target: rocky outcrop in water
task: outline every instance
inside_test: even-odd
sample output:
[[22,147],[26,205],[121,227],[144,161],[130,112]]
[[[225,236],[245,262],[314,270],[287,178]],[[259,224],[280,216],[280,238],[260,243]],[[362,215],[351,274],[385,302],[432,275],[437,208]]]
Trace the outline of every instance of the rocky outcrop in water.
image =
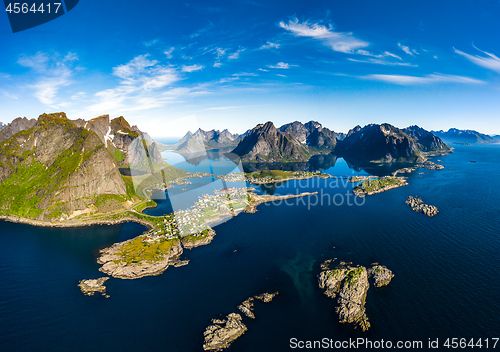
[[324,294],[331,298],[337,298],[337,306],[335,311],[338,316],[340,323],[354,324],[354,326],[366,332],[371,327],[365,312],[365,305],[366,297],[369,287],[369,277],[372,276],[375,287],[380,287],[388,284],[393,276],[391,271],[384,267],[379,265],[374,266],[368,270],[364,267],[360,266],[354,267],[349,264],[342,262],[334,270],[328,269],[332,261],[328,261],[322,264],[323,271],[318,276],[318,283],[320,288],[325,290]]
[[264,302],[267,303],[271,302],[279,293],[277,290],[276,292],[272,293],[262,293],[264,294],[254,296],[255,298]]
[[[212,320],[212,325],[207,327],[204,333],[204,340],[205,342],[203,346],[204,350],[214,350],[221,351],[230,346],[232,342],[242,335],[247,329],[245,325],[242,321],[241,315],[236,313],[229,314],[225,320],[215,319]],[[254,308],[254,300],[256,299],[266,303],[271,302],[278,293],[277,291],[273,293],[265,293],[251,297],[244,301],[237,308],[248,318],[255,319]]]
[[380,287],[388,285],[394,276],[391,270],[384,266],[376,264],[371,267],[368,271],[368,275],[373,279],[373,283],[375,287]]
[[83,293],[89,296],[93,296],[95,292],[99,292],[100,293],[104,296],[109,297],[106,293],[106,288],[103,284],[110,278],[108,277],[101,277],[103,278],[95,279],[81,280],[78,285]]
[[251,297],[246,300],[240,305],[238,307],[239,310],[249,318],[254,319],[255,319],[255,316],[253,312],[254,302],[253,304],[254,299],[255,298]]
[[413,197],[414,196],[408,196],[406,202],[405,200],[405,204],[409,205],[412,209],[413,211],[420,212],[430,217],[436,216],[439,211],[438,211],[437,207],[432,205],[424,204],[423,200],[417,196]]
[[211,325],[207,327],[204,333],[204,339],[203,350],[221,350],[230,346],[232,342],[242,335],[248,330],[245,324],[243,324],[241,315],[234,313],[230,313],[225,320],[213,319]]

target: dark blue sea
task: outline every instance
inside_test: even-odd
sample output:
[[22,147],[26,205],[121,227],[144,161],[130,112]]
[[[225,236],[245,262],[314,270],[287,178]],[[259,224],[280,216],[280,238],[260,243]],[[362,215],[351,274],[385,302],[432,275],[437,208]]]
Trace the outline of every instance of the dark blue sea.
[[[0,222],[0,351],[202,351],[203,333],[212,320],[237,311],[236,306],[251,295],[279,290],[279,295],[271,304],[255,303],[255,321],[245,320],[249,330],[231,346],[229,351],[263,352],[290,351],[290,339],[343,341],[360,337],[373,341],[423,341],[425,351],[428,341],[438,339],[441,347],[446,338],[500,338],[500,145],[478,145],[473,146],[456,146],[454,154],[438,157],[446,167],[442,171],[420,170],[409,175],[408,186],[367,197],[356,205],[349,195],[353,186],[341,178],[324,180],[292,181],[273,187],[257,187],[258,192],[280,194],[319,191],[320,197],[278,204],[261,204],[255,214],[242,214],[214,228],[217,234],[211,244],[185,251],[184,256],[191,260],[187,266],[167,269],[162,275],[134,280],[109,279],[106,284],[110,298],[84,296],[77,286],[79,280],[102,277],[96,260],[99,248],[140,235],[144,227],[131,223],[114,226],[97,226],[78,229],[52,229]],[[368,291],[366,310],[372,327],[366,334],[338,323],[334,313],[335,301],[323,295],[317,284],[320,262],[334,258],[362,265],[378,262],[390,268],[396,274],[389,286]],[[166,196],[158,195],[159,208],[147,210],[152,214],[163,214],[173,207],[171,199],[185,192],[186,206],[197,199],[192,195],[213,188],[214,178],[195,179],[189,186],[175,186]],[[219,166],[224,173],[235,168],[222,156],[198,160],[193,165],[166,153],[170,162],[189,171],[202,171]],[[368,169],[354,166],[340,158],[321,169],[333,175],[378,174],[391,171],[391,166]],[[407,195],[419,195],[426,203],[436,205],[440,211],[433,219],[413,211],[404,203]]]

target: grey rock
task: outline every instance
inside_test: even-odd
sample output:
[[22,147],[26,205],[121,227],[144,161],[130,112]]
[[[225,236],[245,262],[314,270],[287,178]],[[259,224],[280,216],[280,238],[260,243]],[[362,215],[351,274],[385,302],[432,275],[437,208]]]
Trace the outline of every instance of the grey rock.
[[103,284],[110,278],[108,277],[101,277],[103,278],[95,279],[81,280],[78,285],[83,293],[86,295],[91,296],[96,292],[102,293],[103,296],[107,296],[107,298],[109,297],[106,293],[106,288]]
[[207,327],[204,333],[204,339],[203,350],[221,350],[229,347],[231,343],[247,331],[247,327],[243,324],[241,315],[236,313],[232,313],[227,316],[226,320],[219,320],[215,319],[211,321],[213,325]]

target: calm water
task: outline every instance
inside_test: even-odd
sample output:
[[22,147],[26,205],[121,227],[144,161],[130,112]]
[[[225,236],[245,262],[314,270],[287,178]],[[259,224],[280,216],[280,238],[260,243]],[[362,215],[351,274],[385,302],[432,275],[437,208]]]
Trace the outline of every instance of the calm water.
[[[96,261],[97,249],[108,244],[136,236],[145,229],[135,224],[74,229],[42,229],[0,221],[0,351],[201,351],[204,330],[212,319],[236,311],[236,306],[251,295],[278,290],[281,294],[270,304],[255,304],[256,321],[247,321],[249,331],[232,345],[229,351],[287,351],[290,338],[313,340],[325,337],[340,341],[361,336],[373,340],[423,340],[452,337],[500,337],[499,267],[500,183],[500,146],[456,146],[456,153],[440,158],[447,167],[441,171],[429,171],[420,178],[416,173],[409,175],[410,185],[366,198],[362,206],[326,204],[328,198],[350,192],[352,185],[333,180],[289,182],[269,191],[280,194],[319,190],[325,204],[310,205],[304,198],[291,204],[260,205],[256,214],[243,214],[215,228],[217,234],[211,244],[184,253],[191,261],[187,266],[168,269],[163,275],[135,280],[110,279],[106,282],[111,298],[83,296],[76,285],[80,279],[101,277]],[[338,324],[333,311],[335,302],[323,295],[316,282],[320,263],[329,257],[365,265],[376,261],[391,268],[396,276],[388,287],[369,290],[366,306],[372,329],[364,334]],[[404,203],[406,196],[416,194],[439,208],[440,212],[434,219],[414,212]],[[338,175],[377,173],[381,170],[353,169],[341,158],[327,172]],[[204,178],[185,191],[185,197],[211,187],[212,178]],[[175,194],[174,189],[155,211],[166,211]],[[194,165],[186,165],[191,171],[210,166],[207,158]],[[211,160],[212,167],[221,161],[221,168],[231,167],[227,159]]]

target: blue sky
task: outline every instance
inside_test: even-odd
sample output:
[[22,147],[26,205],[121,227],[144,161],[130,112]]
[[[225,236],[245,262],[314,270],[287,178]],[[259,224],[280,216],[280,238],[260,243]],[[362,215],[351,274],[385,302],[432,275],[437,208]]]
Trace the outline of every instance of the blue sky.
[[189,129],[225,129],[241,133],[257,124],[270,120],[279,125],[296,120],[302,121],[317,120],[333,130],[346,132],[356,125],[387,122],[402,128],[415,123],[427,129],[469,128],[492,134],[500,134],[500,1],[399,1],[252,1],[88,1],[83,0],[69,13],[44,25],[12,35],[6,14],[0,16],[0,88],[1,122],[9,122],[17,116],[35,117],[44,112],[65,111],[69,117],[89,119],[104,114],[114,117],[122,115],[155,137],[181,136]]

